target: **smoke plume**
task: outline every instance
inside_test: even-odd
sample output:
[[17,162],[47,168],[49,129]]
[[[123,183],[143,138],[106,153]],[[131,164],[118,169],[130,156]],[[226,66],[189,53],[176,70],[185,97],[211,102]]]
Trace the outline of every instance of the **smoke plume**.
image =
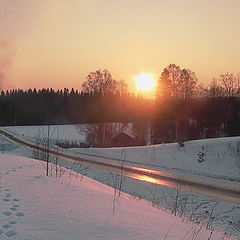
[[8,39],[0,39],[0,88],[5,85],[6,85],[6,81],[9,79],[7,77],[12,64],[12,60],[15,52],[14,44]]

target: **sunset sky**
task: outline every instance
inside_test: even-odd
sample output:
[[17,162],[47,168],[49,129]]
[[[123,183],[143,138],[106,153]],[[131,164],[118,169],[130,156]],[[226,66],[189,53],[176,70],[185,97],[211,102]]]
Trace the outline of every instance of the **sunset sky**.
[[56,88],[73,87],[79,89],[87,74],[98,69],[108,69],[117,80],[125,80],[134,92],[134,77],[144,72],[153,74],[156,79],[165,67],[171,63],[175,63],[183,68],[189,68],[196,72],[200,82],[209,83],[213,77],[217,77],[221,73],[230,72],[235,73],[240,72],[240,0],[120,0],[5,0],[0,0],[0,72],[5,73],[5,78],[2,77],[2,85],[3,89],[20,88],[35,88],[51,87]]

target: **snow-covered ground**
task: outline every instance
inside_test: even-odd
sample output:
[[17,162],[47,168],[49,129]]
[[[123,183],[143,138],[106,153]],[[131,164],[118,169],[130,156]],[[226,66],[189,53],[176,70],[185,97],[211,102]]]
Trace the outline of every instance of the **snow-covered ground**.
[[[124,158],[126,164],[130,165],[146,167],[152,169],[178,172],[182,172],[198,176],[206,176],[227,181],[240,183],[240,137],[233,137],[229,138],[222,138],[198,140],[185,142],[184,146],[180,148],[179,143],[163,144],[141,147],[113,148],[80,148],[70,149],[71,152],[105,157],[109,159],[109,161],[116,160],[120,160]],[[51,138],[70,142],[84,142],[86,137],[84,129],[84,125],[57,125],[55,126],[51,126],[50,131]],[[3,129],[13,132],[23,137],[33,140],[37,140],[39,133],[47,133],[47,126],[15,126],[11,127],[4,127]]]
[[[65,151],[76,154],[84,154],[94,156],[102,156],[108,161],[115,161],[124,160],[126,165],[131,165],[181,174],[184,176],[189,175],[199,178],[206,178],[211,181],[216,181],[221,183],[239,186],[240,180],[240,160],[238,148],[240,150],[240,137],[235,137],[231,138],[211,139],[185,142],[184,146],[180,147],[178,143],[157,145],[142,147],[118,148],[99,149],[93,148],[70,149]],[[177,207],[177,215],[181,215],[186,220],[192,220],[196,222],[200,222],[211,227],[218,228],[229,233],[231,232],[240,239],[240,206],[236,204],[232,204],[224,201],[220,201],[192,193],[188,193],[167,187],[139,181],[128,178],[123,178],[122,190],[138,198],[143,198],[149,200],[154,206],[168,208],[167,212],[174,212]],[[63,161],[61,165],[78,172],[83,173],[90,177],[115,188],[118,184],[118,177],[112,173],[108,173],[95,169],[81,169],[81,166],[67,163]],[[0,151],[6,152],[10,154],[31,157],[33,153],[28,149],[21,146],[17,146],[10,141],[2,138],[0,141]],[[4,128],[19,135],[22,138],[27,138],[31,140],[36,140],[36,133],[44,127],[34,127],[35,133],[30,134],[32,127],[10,127]],[[60,132],[63,132],[62,127],[67,133],[61,137],[62,139],[73,140],[77,138],[74,134],[79,135],[77,139],[81,139],[82,134],[79,127],[75,130],[75,126],[58,126]],[[57,127],[54,125],[51,130]],[[235,227],[238,223],[238,229]],[[165,239],[163,237],[157,239]]]
[[217,178],[224,180],[235,181],[240,183],[240,151],[240,141],[240,137],[233,137],[231,138],[207,139],[186,142],[183,147],[180,147],[178,143],[163,144],[141,147],[117,148],[104,149],[98,148],[72,149],[74,152],[90,154],[111,158],[120,159],[122,154],[126,163],[132,165],[136,163],[135,165],[142,164],[149,168],[154,169],[178,170],[193,174],[194,175],[199,175]]
[[224,237],[224,233],[208,230],[200,224],[194,224],[183,220],[157,208],[152,208],[149,202],[142,200],[137,201],[127,194],[123,194],[116,202],[117,207],[113,214],[113,189],[100,183],[85,177],[81,180],[73,173],[66,171],[60,178],[50,177],[45,177],[45,171],[40,161],[12,155],[0,154],[0,202],[0,239],[37,240],[63,240],[67,239],[72,240],[101,240],[115,240],[120,239],[137,240],[162,240],[197,239],[201,240],[228,239],[228,237]]
[[[85,129],[85,125],[83,124],[81,125],[51,125],[49,129],[51,140],[52,138],[53,142],[63,140],[72,143],[76,143],[80,144],[85,142],[86,136],[84,129]],[[43,136],[47,136],[48,126],[44,125],[40,126],[10,126],[2,128],[8,131],[12,132],[31,140],[35,140]]]

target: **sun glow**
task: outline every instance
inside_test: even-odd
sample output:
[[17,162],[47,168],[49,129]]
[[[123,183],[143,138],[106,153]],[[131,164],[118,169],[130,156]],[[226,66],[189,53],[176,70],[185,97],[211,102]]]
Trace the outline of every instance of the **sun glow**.
[[143,91],[148,92],[146,91],[151,91],[156,85],[156,81],[154,79],[152,74],[150,73],[143,73],[138,76],[134,77],[134,78],[136,82],[137,89]]

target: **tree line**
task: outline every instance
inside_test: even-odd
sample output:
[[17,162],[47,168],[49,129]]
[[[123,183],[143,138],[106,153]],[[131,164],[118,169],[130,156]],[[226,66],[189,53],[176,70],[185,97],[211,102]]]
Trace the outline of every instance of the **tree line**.
[[199,85],[196,75],[192,70],[186,69],[182,69],[178,66],[174,64],[170,64],[162,72],[158,81],[155,100],[147,99],[142,96],[136,95],[129,93],[127,84],[123,81],[116,81],[108,70],[99,70],[89,73],[82,85],[82,91],[65,88],[61,90],[47,89],[42,89],[38,90],[34,89],[22,90],[1,91],[0,98],[0,125],[28,125],[61,124],[98,123],[111,122],[134,123],[136,131],[139,131],[142,139],[144,134],[144,127],[148,122],[152,124],[152,143],[180,141],[212,137],[229,136],[240,135],[240,75],[235,75],[228,73],[220,75],[216,78],[207,86]]
[[156,96],[156,110],[153,123],[154,134],[153,135],[153,143],[165,142],[182,141],[196,139],[240,135],[240,74],[235,75],[228,73],[219,75],[219,77],[212,80],[209,85],[204,87],[202,84],[199,84],[195,73],[188,69],[182,69],[175,64],[171,64],[164,69],[158,82],[158,86]]
[[62,90],[46,89],[35,90],[35,89],[21,90],[1,91],[0,98],[0,125],[4,126],[9,125],[32,125],[55,124],[71,124],[90,123],[113,122],[131,122],[140,118],[146,118],[147,121],[152,114],[152,100],[146,99],[142,97],[127,93],[123,94],[115,93],[107,93],[104,95],[93,93],[80,92],[73,89],[70,90],[66,88]]

